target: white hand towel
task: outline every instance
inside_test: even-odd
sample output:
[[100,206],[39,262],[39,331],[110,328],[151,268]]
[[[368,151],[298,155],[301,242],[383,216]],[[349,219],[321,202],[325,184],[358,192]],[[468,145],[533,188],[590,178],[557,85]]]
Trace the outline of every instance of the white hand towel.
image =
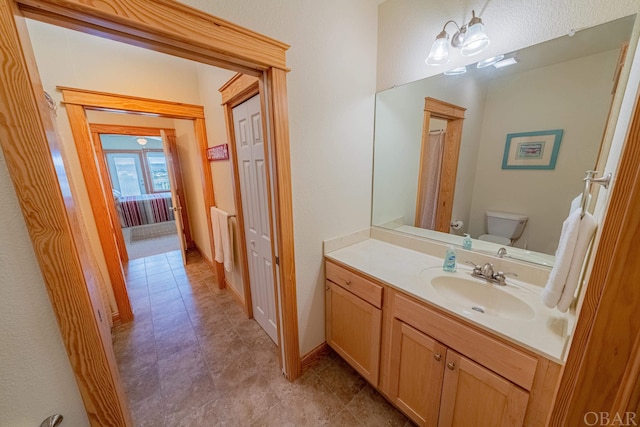
[[556,257],[554,266],[552,269],[547,283],[541,294],[542,300],[547,307],[552,308],[556,306],[560,298],[567,279],[578,236],[578,232],[581,220],[581,210],[574,210],[566,219],[563,224],[560,238],[558,248],[555,255]]
[[231,272],[233,269],[233,248],[231,238],[232,234],[229,229],[229,214],[222,210],[212,206],[211,213],[215,252],[214,257],[216,262],[223,263],[226,271]]
[[224,263],[224,254],[223,250],[222,239],[220,231],[220,219],[221,219],[219,214],[220,210],[214,207],[211,207],[211,214],[212,228],[214,243],[215,252],[214,257],[215,261],[219,263]]
[[586,254],[590,243],[595,233],[597,225],[593,216],[587,212],[580,222],[578,237],[565,286],[559,301],[557,305],[557,309],[562,312],[566,312],[573,301],[579,282]]

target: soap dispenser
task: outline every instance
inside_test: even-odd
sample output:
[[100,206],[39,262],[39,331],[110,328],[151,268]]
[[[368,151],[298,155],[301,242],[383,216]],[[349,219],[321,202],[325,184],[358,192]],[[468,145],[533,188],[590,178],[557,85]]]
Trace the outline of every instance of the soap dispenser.
[[445,254],[443,266],[443,271],[448,272],[456,272],[456,250],[454,246],[450,245],[447,249]]
[[472,248],[472,239],[471,239],[469,234],[465,233],[464,236],[465,236],[463,240],[463,249],[467,250],[471,250]]

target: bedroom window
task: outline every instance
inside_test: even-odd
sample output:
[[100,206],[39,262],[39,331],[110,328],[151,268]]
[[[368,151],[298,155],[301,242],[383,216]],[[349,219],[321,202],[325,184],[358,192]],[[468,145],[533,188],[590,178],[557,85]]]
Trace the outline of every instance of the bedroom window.
[[152,192],[165,192],[170,190],[169,178],[165,156],[163,152],[148,151],[146,154]]
[[106,157],[109,166],[113,189],[120,193],[122,197],[131,196],[136,196],[147,193],[144,180],[142,167],[139,154],[134,153],[108,153]]

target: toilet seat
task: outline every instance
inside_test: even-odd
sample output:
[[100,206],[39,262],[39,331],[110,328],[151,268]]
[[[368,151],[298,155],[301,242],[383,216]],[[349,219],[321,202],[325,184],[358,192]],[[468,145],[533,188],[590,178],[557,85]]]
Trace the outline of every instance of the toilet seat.
[[489,234],[483,234],[478,237],[479,240],[486,241],[490,242],[507,246],[511,246],[511,240],[508,238],[502,236],[498,236]]

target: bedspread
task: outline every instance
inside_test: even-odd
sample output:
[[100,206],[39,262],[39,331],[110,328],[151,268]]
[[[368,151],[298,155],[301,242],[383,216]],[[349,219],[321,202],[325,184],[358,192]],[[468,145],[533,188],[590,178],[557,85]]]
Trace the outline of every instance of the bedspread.
[[135,196],[121,197],[116,199],[116,206],[122,227],[128,227],[170,221],[174,220],[174,213],[172,207],[171,192],[163,193],[147,194],[139,196]]

